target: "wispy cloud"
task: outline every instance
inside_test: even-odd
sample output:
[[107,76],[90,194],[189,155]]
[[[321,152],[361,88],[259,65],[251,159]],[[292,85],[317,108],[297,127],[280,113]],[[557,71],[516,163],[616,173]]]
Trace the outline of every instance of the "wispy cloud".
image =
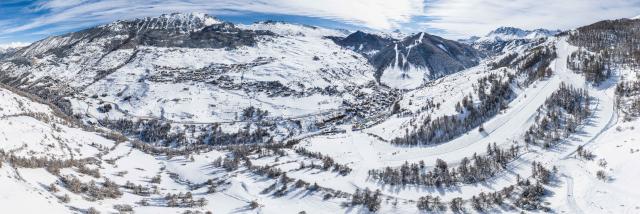
[[16,48],[23,47],[29,45],[29,43],[19,42],[10,42],[12,43],[0,44],[0,50],[3,50],[9,48]]
[[37,6],[35,10],[49,9],[52,10],[59,10],[68,8],[82,4],[88,2],[87,0],[48,0],[50,1],[45,1],[39,2],[36,4]]
[[163,13],[200,11],[215,15],[254,13],[262,13],[304,16],[328,19],[375,29],[385,30],[395,28],[405,23],[410,22],[412,17],[424,14],[424,5],[422,0],[397,0],[393,1],[381,0],[326,0],[322,1],[314,0],[219,0],[215,1],[205,0],[74,0],[50,0],[38,2],[31,7],[31,12],[44,14],[28,20],[24,23],[13,27],[0,30],[0,34],[5,34],[29,31],[47,26],[51,26],[59,29],[83,27],[104,23],[120,19],[127,19],[145,16],[155,16]]
[[640,0],[413,0],[0,0],[0,42],[16,40],[28,41],[50,35],[88,27],[121,19],[130,19],[147,16],[156,16],[164,13],[181,12],[204,12],[215,16],[242,17],[260,16],[275,19],[285,16],[294,16],[307,17],[308,24],[317,24],[313,20],[329,20],[353,26],[381,30],[401,29],[405,31],[426,31],[449,37],[457,38],[484,34],[491,30],[501,26],[512,26],[531,29],[536,28],[568,29],[600,20],[640,15]]

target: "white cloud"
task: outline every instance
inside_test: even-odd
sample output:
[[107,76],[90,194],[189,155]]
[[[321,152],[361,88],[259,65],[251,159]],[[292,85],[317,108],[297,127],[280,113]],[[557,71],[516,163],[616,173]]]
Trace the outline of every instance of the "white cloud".
[[163,13],[182,12],[206,12],[213,15],[222,14],[241,14],[251,12],[307,16],[328,19],[383,30],[395,28],[404,23],[410,22],[413,17],[424,13],[424,0],[396,0],[392,1],[384,0],[291,0],[191,0],[187,1],[173,0],[96,0],[92,1],[84,0],[50,0],[39,3],[33,10],[48,13],[33,19],[22,25],[0,31],[0,34],[15,33],[53,25],[57,28],[73,28],[89,26],[121,19],[128,19],[145,16],[156,16]]
[[441,29],[447,32],[449,36],[460,37],[475,35],[483,35],[499,26],[511,26],[529,29],[537,28],[570,29],[605,19],[628,18],[636,16],[640,13],[640,1],[636,0],[437,0],[427,2],[425,13],[436,20],[423,23],[425,27]]
[[10,43],[0,43],[0,50],[2,50],[10,48],[18,48],[27,46],[31,43],[17,42],[12,42]]
[[164,13],[181,12],[204,12],[213,15],[241,15],[249,13],[258,13],[295,15],[328,19],[379,30],[389,30],[401,28],[406,31],[422,31],[426,28],[448,38],[458,38],[485,34],[489,31],[501,26],[511,26],[529,29],[535,28],[568,29],[606,19],[632,17],[640,14],[640,0],[43,0],[30,9],[43,14],[30,19],[14,18],[20,22],[10,23],[14,20],[0,20],[0,36],[14,35],[27,32],[33,35],[46,35],[109,22],[120,19],[129,19],[147,16],[157,16]]
[[260,3],[263,5],[251,4],[250,9],[254,11],[259,11],[266,9],[270,12],[286,14],[301,15],[311,16],[345,21],[351,23],[363,25],[375,29],[391,29],[399,26],[399,24],[410,22],[412,17],[424,14],[424,4],[423,0],[351,0],[326,0],[322,1],[316,0],[268,0]]

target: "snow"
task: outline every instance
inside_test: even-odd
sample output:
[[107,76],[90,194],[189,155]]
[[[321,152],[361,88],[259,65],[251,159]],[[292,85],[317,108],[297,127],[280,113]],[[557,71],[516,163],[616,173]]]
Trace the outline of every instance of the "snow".
[[[601,167],[594,161],[588,162],[572,158],[566,160],[566,168],[569,185],[558,188],[560,192],[566,192],[567,196],[574,196],[565,198],[557,197],[558,203],[566,203],[561,207],[569,211],[577,210],[587,213],[601,212],[620,213],[633,213],[637,212],[640,206],[640,195],[636,194],[640,190],[636,178],[640,175],[637,169],[639,153],[634,151],[640,148],[639,135],[630,127],[638,127],[638,121],[631,122],[623,122],[615,126],[622,129],[612,128],[605,132],[591,144],[585,148],[594,152],[597,160],[604,159],[607,163],[606,167]],[[598,180],[595,175],[598,169],[604,170],[611,176],[611,180],[607,181]]]
[[18,95],[6,89],[0,88],[0,128],[0,149],[7,151],[12,151],[17,155],[25,155],[37,157],[43,156],[61,158],[80,158],[93,156],[100,152],[96,146],[107,146],[111,145],[111,141],[107,140],[95,133],[86,132],[62,119],[57,117],[52,110],[48,106]]
[[267,30],[275,33],[282,36],[299,37],[310,37],[321,38],[327,36],[331,36],[346,37],[348,33],[344,31],[331,29],[312,26],[296,24],[274,21],[268,21],[266,22],[260,22],[249,25],[239,25],[239,27],[252,30]]
[[2,50],[10,49],[21,48],[29,45],[31,43],[17,42],[12,42],[10,43],[0,44],[0,52],[4,51]]
[[3,191],[0,191],[0,205],[4,211],[10,212],[31,213],[58,213],[62,214],[71,212],[64,205],[58,202],[58,199],[52,196],[39,184],[26,181],[22,178],[21,174],[27,176],[37,175],[43,180],[51,177],[44,169],[32,170],[25,170],[20,173],[14,169],[7,167],[2,167],[0,170],[0,187]]
[[398,67],[391,67],[385,70],[380,78],[381,83],[393,88],[402,89],[414,89],[420,86],[426,82],[426,76],[429,72],[427,68],[417,68],[410,65],[410,68],[405,70]]
[[[337,90],[343,90],[347,87],[364,85],[375,80],[373,76],[373,69],[364,57],[351,50],[343,49],[324,36],[344,36],[345,32],[336,30],[275,22],[277,23],[258,23],[239,27],[256,30],[270,30],[280,35],[278,37],[260,36],[256,46],[233,49],[208,49],[141,47],[136,51],[132,49],[119,49],[115,51],[103,50],[103,45],[115,38],[100,38],[85,42],[77,43],[70,56],[60,59],[50,55],[35,59],[35,64],[42,65],[35,67],[19,67],[16,75],[28,73],[33,81],[50,77],[66,84],[73,89],[82,91],[82,95],[72,98],[73,107],[76,111],[88,114],[95,119],[107,118],[116,119],[126,117],[136,117],[140,118],[161,117],[180,123],[198,123],[231,122],[237,121],[238,111],[252,105],[268,111],[274,117],[288,118],[325,113],[338,109],[343,102],[343,98],[319,94],[301,97],[270,96],[264,93],[232,89],[225,89],[205,83],[206,79],[201,82],[153,82],[146,80],[151,76],[163,75],[157,69],[161,67],[181,72],[186,72],[205,68],[212,65],[240,66],[262,60],[267,63],[251,67],[246,70],[240,69],[224,73],[235,84],[257,83],[269,81],[275,81],[296,91],[317,87],[338,86]],[[76,42],[70,37],[61,36],[46,39],[27,48],[25,54],[40,53],[61,44]],[[100,113],[96,109],[105,103],[112,104],[117,109],[106,114]],[[98,71],[116,70],[101,80],[95,81]],[[105,52],[105,57],[95,54]],[[124,100],[128,95],[134,99]]]
[[[343,101],[332,96],[316,95],[298,98],[301,102],[291,102],[291,98],[269,96],[263,93],[253,93],[240,90],[222,89],[209,84],[188,82],[180,83],[153,83],[138,81],[152,75],[159,75],[156,67],[165,67],[180,70],[195,70],[204,68],[213,64],[221,64],[231,66],[255,62],[257,60],[266,59],[268,63],[253,67],[246,71],[230,72],[226,74],[235,84],[270,81],[276,81],[292,89],[301,90],[300,83],[307,88],[323,88],[336,85],[344,87],[362,85],[374,80],[371,66],[367,62],[365,58],[350,50],[343,49],[323,36],[340,35],[340,31],[289,24],[275,23],[244,26],[249,29],[259,29],[270,30],[283,35],[277,39],[261,38],[256,47],[243,47],[233,50],[141,47],[133,61],[120,67],[134,52],[128,48],[112,52],[100,59],[87,60],[96,62],[95,68],[103,70],[118,68],[116,72],[97,82],[93,79],[95,72],[85,71],[74,62],[91,56],[91,45],[87,44],[88,49],[78,50],[78,59],[68,59],[60,66],[49,66],[40,71],[30,71],[37,79],[50,74],[72,86],[84,89],[83,93],[89,96],[106,94],[106,97],[93,98],[85,97],[73,101],[75,108],[98,118],[108,117],[113,119],[125,116],[148,117],[160,117],[163,111],[165,118],[179,122],[209,123],[235,121],[238,110],[252,105],[269,111],[271,115],[287,118],[329,111],[338,108]],[[98,104],[103,102],[115,104],[122,111],[102,115],[95,110]],[[124,96],[134,96],[134,100],[122,101]]]
[[[407,65],[407,60],[402,60],[403,63],[406,63],[402,66],[400,65],[401,57],[406,57],[398,49],[398,44],[396,43],[394,47],[395,53],[394,63],[384,70],[380,78],[381,83],[392,88],[403,89],[414,89],[420,86],[425,83],[428,79],[428,74],[431,72],[426,68],[418,67],[411,65],[412,64]],[[411,53],[411,49],[422,42],[425,33],[420,33],[420,36],[408,47],[407,56]],[[402,67],[408,67],[407,69]]]
[[441,44],[436,45],[441,49],[446,52],[449,52],[447,48],[443,45]]
[[473,38],[473,43],[479,44],[484,43],[490,43],[506,41],[521,40],[531,40],[550,37],[560,32],[556,30],[557,31],[543,29],[525,30],[517,28],[507,27],[502,27],[491,32],[486,35],[481,37]]
[[[519,92],[518,97],[511,102],[507,110],[484,124],[486,133],[472,131],[449,142],[433,146],[419,147],[406,147],[390,145],[368,135],[387,133],[401,136],[404,132],[399,124],[400,120],[393,119],[367,130],[329,136],[320,136],[307,139],[303,145],[312,151],[317,151],[335,158],[340,163],[348,164],[355,171],[346,177],[333,178],[313,176],[307,174],[291,173],[292,178],[297,176],[337,189],[351,189],[368,187],[372,189],[381,188],[385,194],[400,198],[414,199],[428,193],[439,196],[444,199],[450,199],[456,197],[468,197],[484,192],[494,191],[515,182],[515,172],[525,177],[530,175],[529,165],[533,161],[540,161],[549,166],[563,164],[563,159],[572,153],[578,145],[587,144],[599,135],[600,131],[607,130],[616,116],[613,111],[612,90],[611,84],[597,88],[586,85],[583,77],[566,69],[566,56],[577,48],[569,45],[561,38],[558,42],[558,58],[552,65],[555,75]],[[574,136],[557,151],[537,150],[532,149],[523,155],[508,168],[511,173],[486,182],[487,185],[464,185],[458,188],[439,190],[432,188],[420,188],[412,187],[400,188],[384,187],[367,181],[367,169],[373,169],[387,166],[398,167],[406,161],[413,163],[423,160],[429,167],[437,158],[450,163],[457,163],[461,158],[476,153],[483,154],[488,145],[495,142],[499,146],[510,146],[514,140],[521,141],[522,134],[531,125],[539,107],[543,105],[547,97],[557,90],[562,81],[574,86],[588,88],[590,95],[596,98],[597,102],[592,119],[582,129],[583,134]],[[464,71],[459,75],[472,78],[473,71]],[[428,92],[432,88],[420,89]],[[449,82],[446,77],[442,82]],[[444,97],[452,97],[445,93]],[[433,94],[440,94],[437,90]],[[467,92],[458,92],[463,95]]]
[[[401,107],[406,109],[415,114],[420,114],[413,117],[393,117],[389,118],[380,125],[372,127],[369,132],[378,135],[385,139],[390,140],[403,135],[406,129],[410,129],[416,124],[412,120],[418,118],[423,119],[429,114],[433,117],[456,114],[455,105],[467,95],[474,92],[473,85],[481,78],[495,72],[486,72],[487,68],[483,63],[481,65],[449,75],[429,83],[423,87],[419,87],[405,93],[399,103]],[[436,103],[440,103],[439,109],[430,109],[425,112],[421,111],[423,104],[430,100]]]
[[[332,127],[346,132],[329,134],[307,133],[295,136],[302,141],[296,146],[326,155],[354,170],[347,175],[316,169],[299,169],[299,163],[321,163],[318,159],[302,156],[289,149],[283,149],[285,156],[250,156],[253,165],[272,166],[287,172],[287,176],[348,193],[363,188],[380,189],[385,197],[380,213],[417,213],[414,200],[425,195],[439,196],[445,201],[459,196],[466,199],[483,192],[493,192],[514,183],[517,175],[527,177],[531,175],[530,165],[534,161],[559,168],[559,180],[547,187],[552,193],[545,199],[556,213],[637,213],[640,206],[640,187],[637,183],[640,148],[639,121],[621,121],[615,107],[614,89],[617,82],[637,78],[636,71],[629,68],[618,70],[614,76],[599,86],[588,85],[583,76],[567,69],[567,56],[577,49],[562,38],[549,38],[548,44],[555,45],[558,57],[550,65],[554,75],[522,88],[512,85],[515,95],[505,110],[483,124],[484,132],[474,129],[446,143],[412,147],[392,145],[387,141],[403,136],[417,126],[428,115],[433,117],[456,114],[455,105],[465,96],[476,93],[472,86],[480,79],[504,71],[488,69],[486,60],[477,66],[431,81],[424,77],[430,72],[423,68],[400,69],[401,54],[396,51],[396,63],[384,71],[379,81],[390,87],[403,90],[397,102],[406,113],[392,115],[376,125],[353,131],[350,124]],[[70,99],[75,112],[89,117],[89,121],[105,118],[162,118],[173,123],[185,125],[222,123],[222,129],[231,132],[244,125],[237,119],[239,109],[255,106],[270,112],[269,120],[298,119],[302,124],[315,122],[311,118],[343,111],[342,102],[354,99],[349,91],[343,95],[273,96],[258,92],[224,88],[203,82],[153,82],[148,80],[151,76],[160,74],[159,68],[169,68],[171,76],[190,70],[202,69],[215,64],[239,66],[268,58],[268,62],[243,70],[233,70],[227,73],[234,83],[276,81],[293,89],[334,86],[342,90],[352,87],[361,87],[360,92],[372,94],[375,89],[363,86],[374,81],[373,69],[364,58],[350,50],[341,48],[323,37],[345,35],[344,31],[275,22],[266,22],[239,26],[244,29],[269,30],[279,35],[276,39],[261,36],[256,46],[233,49],[207,49],[140,47],[130,63],[121,64],[135,54],[133,50],[123,49],[111,52],[98,60],[92,53],[101,50],[98,46],[108,40],[95,39],[96,44],[83,44],[68,58],[62,59],[60,64],[52,63],[53,55],[33,60],[42,67],[22,71],[37,79],[50,75],[81,91]],[[60,175],[73,175],[85,182],[103,182],[105,178],[122,185],[129,182],[146,187],[158,186],[159,194],[141,196],[121,187],[123,194],[121,198],[91,201],[81,194],[72,193],[61,185],[57,176],[44,169],[15,168],[5,163],[0,169],[0,206],[7,210],[28,213],[61,213],[78,212],[94,207],[104,213],[116,212],[112,205],[127,204],[133,206],[136,213],[180,213],[186,210],[211,211],[218,213],[318,213],[367,212],[361,207],[343,207],[348,198],[323,199],[323,193],[294,188],[284,196],[276,197],[263,191],[279,181],[252,173],[245,167],[229,172],[211,165],[217,158],[231,156],[227,151],[214,149],[181,156],[152,155],[136,149],[127,141],[117,143],[102,136],[102,132],[81,127],[59,116],[52,107],[0,87],[0,149],[22,157],[41,157],[67,159],[96,158],[100,161],[88,167],[100,169],[101,179],[80,173],[75,167],[62,169]],[[550,150],[533,146],[527,147],[522,155],[508,165],[506,170],[483,182],[444,188],[384,185],[368,179],[368,170],[424,161],[427,168],[432,168],[438,158],[454,166],[463,158],[484,153],[490,144],[506,147],[516,144],[524,147],[522,135],[533,123],[538,110],[561,83],[588,90],[593,99],[592,116],[579,128],[579,132]],[[193,208],[167,207],[162,203],[165,194],[191,191],[196,198],[205,197],[209,202],[206,206]],[[39,52],[70,40],[65,37],[53,37],[28,48],[27,52]],[[82,63],[92,64],[99,70],[116,69],[112,74],[94,82],[95,71],[83,70]],[[596,162],[577,159],[574,152],[579,145],[596,154]],[[193,187],[210,180],[224,180],[215,193],[207,193],[207,187]],[[611,179],[606,181],[598,180],[594,174],[599,170],[605,170]],[[115,109],[107,113],[97,112],[97,106],[113,104]],[[201,14],[191,14],[191,18],[204,19],[207,24],[218,23]],[[423,110],[428,101],[439,103],[441,107]],[[54,182],[60,187],[60,192],[50,192],[47,187]],[[61,203],[57,198],[69,193],[70,203]],[[255,200],[262,206],[254,210],[248,207],[248,203]],[[157,174],[162,178],[159,184],[148,182]],[[150,200],[150,207],[137,204],[142,199]],[[528,34],[526,38],[539,38],[540,34]],[[598,164],[600,159],[607,160],[605,167]],[[425,34],[421,34],[415,45],[420,43]],[[513,69],[504,68],[506,73],[515,73]],[[400,204],[392,205],[392,200],[399,200]],[[278,132],[288,127],[277,126]],[[124,101],[125,96],[135,97]]]

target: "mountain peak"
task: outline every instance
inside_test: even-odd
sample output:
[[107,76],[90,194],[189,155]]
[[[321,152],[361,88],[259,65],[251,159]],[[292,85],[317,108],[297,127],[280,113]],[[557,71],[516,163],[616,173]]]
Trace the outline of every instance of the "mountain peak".
[[500,27],[490,32],[488,35],[502,34],[513,35],[517,35],[526,34],[527,32],[528,31],[519,28],[503,26],[504,27]]
[[561,31],[557,30],[539,29],[529,30],[525,30],[520,28],[512,27],[500,27],[488,33],[488,34],[483,37],[479,37],[473,41],[476,43],[483,43],[501,41],[508,41],[526,39],[534,39],[547,37],[556,35]]
[[152,30],[157,29],[172,30],[176,30],[184,32],[191,32],[196,31],[208,26],[225,23],[223,21],[204,13],[196,12],[191,13],[176,13],[166,14],[156,17],[147,17],[130,20],[120,20],[104,26],[116,31],[126,29],[126,26],[133,26],[141,30]]
[[520,28],[512,27],[500,27],[495,30],[494,30],[487,34],[487,36],[500,35],[505,35],[522,36],[520,37],[525,36],[525,37],[532,34],[541,34],[547,36],[552,36],[560,32],[559,30],[551,30],[539,28],[540,29],[529,30],[525,30]]
[[160,16],[160,18],[168,20],[179,20],[197,22],[201,22],[205,25],[208,26],[222,23],[222,21],[205,13],[197,12],[193,12],[191,13],[180,13],[164,14]]

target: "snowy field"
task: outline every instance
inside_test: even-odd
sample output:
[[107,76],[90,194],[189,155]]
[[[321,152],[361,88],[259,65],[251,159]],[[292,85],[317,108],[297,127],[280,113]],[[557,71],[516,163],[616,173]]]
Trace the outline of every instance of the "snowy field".
[[[542,203],[556,213],[640,213],[640,186],[636,180],[640,173],[635,167],[640,163],[640,124],[638,120],[624,120],[616,106],[615,88],[620,79],[635,80],[636,71],[621,69],[597,87],[588,83],[584,76],[567,69],[567,58],[578,48],[569,44],[565,37],[550,37],[546,44],[554,45],[557,56],[549,65],[554,74],[523,86],[509,85],[514,94],[503,109],[477,127],[444,143],[413,146],[394,145],[389,142],[414,131],[427,116],[436,117],[459,114],[455,107],[466,95],[478,96],[475,87],[478,81],[490,75],[517,73],[516,68],[490,70],[489,59],[477,66],[431,81],[423,77],[426,71],[418,69],[400,70],[393,67],[382,75],[381,82],[401,91],[401,97],[395,101],[401,113],[386,114],[386,110],[377,112],[382,121],[360,129],[349,123],[331,127],[331,133],[320,130],[290,137],[292,144],[286,148],[214,146],[186,152],[176,149],[158,151],[142,146],[146,144],[112,133],[109,129],[84,126],[61,115],[57,108],[15,93],[7,85],[0,88],[0,186],[0,207],[19,213],[85,213],[95,210],[105,213],[151,213],[281,213],[370,213],[366,206],[352,205],[355,192],[365,189],[381,191],[379,213],[423,213],[416,206],[420,198],[428,195],[446,202],[462,197],[467,213],[519,213],[526,210],[509,206],[495,207],[484,210],[474,209],[469,201],[484,193],[496,192],[537,175],[530,168],[534,161],[557,171],[550,183],[544,185],[546,192]],[[239,27],[254,30],[269,30],[282,37],[275,42],[263,37],[255,47],[244,47],[232,50],[145,47],[134,52],[116,51],[93,63],[102,69],[117,68],[115,72],[94,82],[92,73],[61,72],[57,78],[71,80],[69,86],[81,90],[70,102],[75,112],[94,124],[100,119],[162,118],[175,124],[194,125],[220,123],[225,132],[238,131],[245,121],[239,121],[239,109],[255,106],[270,112],[269,119],[315,120],[342,110],[344,103],[361,96],[374,94],[372,69],[365,58],[328,40],[325,36],[345,36],[342,31],[279,23],[257,23]],[[406,163],[423,162],[426,170],[436,169],[438,160],[446,162],[451,169],[461,164],[462,158],[486,154],[493,145],[504,149],[512,147],[522,148],[520,154],[500,171],[485,180],[448,186],[392,185],[372,179],[369,171],[401,167]],[[591,98],[590,114],[577,131],[549,149],[524,143],[525,132],[538,122],[538,116],[547,99],[563,84],[586,90]],[[162,71],[207,69],[221,64],[233,67],[222,79],[244,86],[263,81],[277,82],[294,91],[338,85],[339,94],[317,93],[307,96],[273,96],[261,90],[251,91],[202,82],[149,81],[162,79]],[[87,59],[79,57],[48,70],[33,71],[35,76],[67,69],[78,71],[71,61]],[[592,152],[596,158],[587,161],[576,153],[579,147]],[[112,111],[100,112],[99,106],[112,105]],[[121,68],[117,65],[124,60],[132,60]],[[249,68],[241,66],[265,59]],[[437,103],[438,107],[427,106],[430,102]],[[323,169],[325,162],[333,163]]]

